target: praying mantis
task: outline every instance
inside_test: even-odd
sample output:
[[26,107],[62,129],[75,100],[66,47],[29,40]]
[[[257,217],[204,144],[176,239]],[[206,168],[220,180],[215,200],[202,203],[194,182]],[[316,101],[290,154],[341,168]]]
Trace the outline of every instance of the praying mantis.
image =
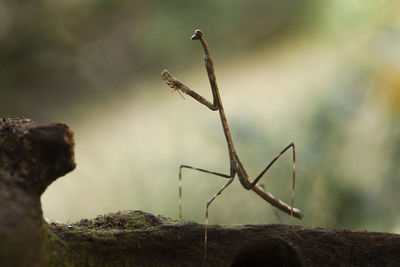
[[[201,30],[196,30],[190,39],[200,41],[204,50],[204,61],[212,91],[213,99],[213,104],[209,101],[179,81],[166,70],[161,73],[162,80],[173,89],[190,96],[213,111],[218,111],[222,125],[223,130],[227,144],[230,161],[230,170],[229,174],[220,173],[186,165],[181,165],[179,169],[179,218],[182,219],[182,169],[185,168],[194,170],[218,176],[228,180],[211,198],[206,204],[204,243],[204,252],[203,265],[205,264],[207,253],[207,245],[208,213],[209,207],[216,197],[222,193],[233,181],[236,175],[243,187],[247,190],[252,190],[262,198],[273,206],[291,216],[292,224],[292,230],[294,229],[292,217],[300,219],[303,217],[303,213],[298,209],[294,208],[295,174],[295,146],[293,142],[289,143],[264,169],[254,180],[251,180],[239,158],[234,146],[226,117],[220,96],[217,84],[213,61],[211,57],[210,50]],[[274,196],[263,188],[265,186],[257,184],[270,167],[278,160],[278,158],[292,147],[293,155],[293,159],[292,163],[293,171],[293,177],[291,199],[291,204],[290,206]]]

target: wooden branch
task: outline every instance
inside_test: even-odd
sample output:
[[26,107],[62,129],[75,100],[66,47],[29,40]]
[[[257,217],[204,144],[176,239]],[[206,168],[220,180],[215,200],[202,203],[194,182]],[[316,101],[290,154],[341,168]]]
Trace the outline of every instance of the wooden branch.
[[[362,232],[316,228],[295,227],[294,233],[288,225],[251,225],[231,226],[211,225],[209,229],[208,258],[207,262],[209,266],[349,266],[394,266],[400,264],[400,236],[394,234]],[[117,266],[201,266],[204,250],[203,246],[204,226],[193,222],[180,222],[172,221],[139,211],[116,213],[98,217],[92,220],[82,220],[76,224],[67,226],[54,223],[50,225],[51,231],[61,240],[56,250],[62,251],[67,245],[71,250],[73,256],[69,259],[75,265],[80,265],[84,262],[88,262],[94,266],[106,265]]]
[[9,119],[0,119],[0,266],[45,266],[49,256],[46,225],[43,220],[40,200],[40,196],[48,185],[59,177],[74,169],[73,144],[72,133],[65,124],[52,124],[44,126],[39,126],[24,118],[13,118]]
[[[64,124],[54,124],[39,126],[24,118],[0,120],[0,266],[201,266],[203,251],[204,225],[188,221],[176,221],[140,211],[119,212],[98,217],[94,219],[84,219],[74,224],[66,225],[53,222],[48,224],[43,220],[40,199],[40,195],[51,182],[74,168],[73,145],[72,132]],[[208,257],[207,264],[211,266],[367,266],[400,266],[400,235],[385,233],[357,232],[331,229],[295,227],[295,231],[291,232],[291,227],[283,225],[251,225],[231,226],[211,225],[209,229]]]

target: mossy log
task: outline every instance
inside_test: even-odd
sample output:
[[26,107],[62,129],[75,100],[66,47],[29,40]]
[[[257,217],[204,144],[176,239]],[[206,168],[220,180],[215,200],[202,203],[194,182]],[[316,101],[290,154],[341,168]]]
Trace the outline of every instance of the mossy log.
[[[73,134],[65,124],[54,124],[39,126],[24,118],[0,119],[0,266],[201,266],[204,250],[203,242],[204,234],[204,225],[188,221],[176,221],[140,211],[128,211],[99,216],[93,219],[84,219],[74,224],[67,225],[54,222],[47,223],[43,218],[40,201],[40,196],[49,184],[59,177],[74,169]],[[359,232],[318,228],[290,227],[283,225],[247,225],[233,226],[211,225],[209,229],[209,236],[207,266],[382,266],[400,266],[400,235],[385,233]]]

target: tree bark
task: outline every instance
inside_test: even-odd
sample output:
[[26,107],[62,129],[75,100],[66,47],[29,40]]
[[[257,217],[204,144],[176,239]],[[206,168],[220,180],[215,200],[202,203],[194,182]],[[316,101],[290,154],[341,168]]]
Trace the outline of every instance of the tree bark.
[[[204,253],[204,225],[188,221],[176,221],[140,211],[128,211],[99,216],[93,219],[84,219],[74,224],[46,223],[43,218],[40,201],[40,196],[52,181],[74,169],[73,134],[65,124],[37,125],[24,118],[0,119],[0,266],[201,266]],[[251,225],[231,226],[211,225],[209,229],[208,237],[207,266],[382,266],[400,266],[400,235],[385,233],[359,232],[332,229],[295,227],[294,231],[287,225]]]

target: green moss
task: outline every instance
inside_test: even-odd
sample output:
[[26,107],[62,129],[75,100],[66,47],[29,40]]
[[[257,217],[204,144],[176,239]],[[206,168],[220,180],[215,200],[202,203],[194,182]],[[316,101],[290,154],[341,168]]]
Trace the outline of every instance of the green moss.
[[59,254],[57,254],[57,251],[64,250],[69,246],[56,235],[47,229],[46,224],[47,223],[43,222],[43,226],[45,235],[44,248],[45,248],[46,258],[49,267],[50,266],[73,266],[69,264],[68,264],[66,260],[61,258]]
[[139,230],[151,227],[159,226],[169,220],[164,217],[160,218],[151,214],[140,211],[121,211],[116,213],[110,213],[106,215],[100,215],[93,219],[84,219],[75,224],[71,224],[71,227],[77,228],[102,230],[101,229],[135,230]]
[[[192,240],[193,236],[203,232],[203,226],[189,221],[173,220],[163,216],[157,216],[140,211],[124,211],[98,216],[92,219],[84,219],[76,223],[67,225],[56,223],[50,223],[49,230],[57,236],[50,236],[51,242],[56,255],[52,259],[50,266],[99,266],[103,265],[112,266],[146,266],[148,259],[143,255],[151,255],[152,266],[174,266],[168,263],[168,257],[163,256],[158,257],[156,251],[163,251],[174,250],[175,242],[167,243],[160,242],[160,240],[174,240],[177,238],[185,239],[184,236],[185,229],[198,229],[198,231],[190,232],[188,239]],[[195,258],[203,254],[203,240],[200,238],[197,246],[192,247],[190,251],[185,253],[193,253],[193,256],[188,258]],[[178,234],[176,231],[177,227],[182,227]]]
[[[45,247],[47,254],[47,265],[50,267],[57,267],[88,266],[96,266],[93,256],[84,249],[77,250],[73,247],[75,243],[70,240],[67,243],[62,237],[48,229],[46,229],[46,235]],[[94,239],[96,243],[99,240]],[[63,225],[64,229],[67,226]]]

